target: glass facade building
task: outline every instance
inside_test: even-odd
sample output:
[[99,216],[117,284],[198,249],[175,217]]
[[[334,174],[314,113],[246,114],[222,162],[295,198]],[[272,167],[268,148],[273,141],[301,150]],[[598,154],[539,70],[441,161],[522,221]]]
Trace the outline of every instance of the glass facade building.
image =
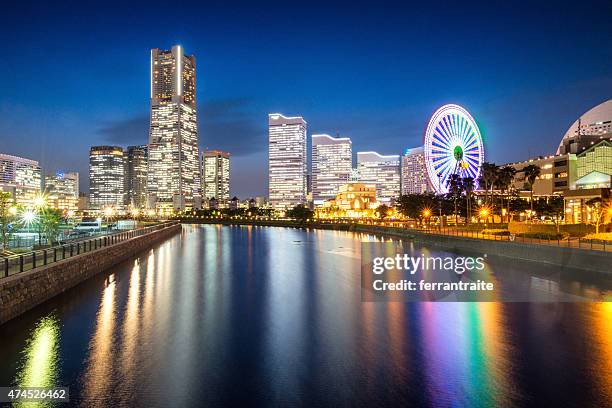
[[202,174],[204,198],[209,200],[215,198],[220,203],[228,203],[230,196],[230,154],[219,150],[207,150],[202,153]]
[[126,184],[125,190],[126,194],[126,198],[125,203],[128,207],[136,209],[144,209],[146,205],[146,191],[148,160],[148,145],[140,146],[129,146],[125,152],[126,164],[125,180]]
[[269,159],[268,163],[269,175],[269,198],[271,206],[276,209],[287,209],[299,204],[305,204],[307,192],[307,122],[301,117],[286,117],[281,114],[269,114]]
[[147,202],[149,209],[181,211],[192,207],[196,197],[200,197],[200,177],[196,104],[196,72],[195,57],[186,55],[181,45],[176,45],[170,50],[151,49],[151,109],[148,153]]
[[578,179],[585,177],[591,173],[596,172],[611,176],[612,176],[612,142],[604,140],[581,153],[577,155],[576,166]]
[[425,162],[425,155],[423,147],[416,147],[418,148],[407,149],[401,160],[401,192],[403,195],[410,194],[420,194],[431,191],[433,191],[429,184],[427,174]]
[[25,158],[0,153],[0,190],[11,193],[13,200],[18,204],[26,206],[32,206],[34,198],[41,193],[42,178],[41,175],[41,169],[37,161],[32,160]]
[[350,178],[352,167],[352,146],[350,138],[334,138],[326,134],[312,135],[312,193],[314,204],[321,204],[326,200],[335,198],[339,191],[340,186],[347,184]]
[[359,182],[364,184],[375,185],[378,199],[382,203],[389,203],[400,195],[400,160],[399,155],[381,155],[376,152],[368,151],[370,152],[357,152],[357,166]]
[[89,167],[90,197],[90,209],[95,210],[103,210],[110,208],[120,211],[124,211],[125,189],[125,160],[123,148],[116,146],[95,146],[90,148]]

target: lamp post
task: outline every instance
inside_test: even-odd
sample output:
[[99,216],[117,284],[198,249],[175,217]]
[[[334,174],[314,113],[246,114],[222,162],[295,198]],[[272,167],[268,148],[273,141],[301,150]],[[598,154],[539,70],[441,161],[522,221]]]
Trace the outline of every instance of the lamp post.
[[[442,209],[442,203],[443,199],[442,198],[442,194],[440,194],[439,205],[439,210],[440,226],[441,230],[443,226]],[[440,173],[437,174],[439,181],[439,186],[441,192],[441,190],[442,174]]]

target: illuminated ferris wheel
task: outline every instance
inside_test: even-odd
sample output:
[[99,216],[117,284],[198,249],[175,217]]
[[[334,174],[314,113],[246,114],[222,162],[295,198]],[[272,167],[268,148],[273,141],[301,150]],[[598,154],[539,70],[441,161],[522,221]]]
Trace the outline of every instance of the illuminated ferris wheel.
[[452,174],[457,174],[462,177],[472,177],[477,187],[481,166],[484,159],[484,152],[481,134],[475,121],[468,111],[457,105],[449,104],[441,107],[433,114],[428,124],[425,135],[424,148],[427,173],[430,182],[437,193],[447,193],[449,189],[449,180]]

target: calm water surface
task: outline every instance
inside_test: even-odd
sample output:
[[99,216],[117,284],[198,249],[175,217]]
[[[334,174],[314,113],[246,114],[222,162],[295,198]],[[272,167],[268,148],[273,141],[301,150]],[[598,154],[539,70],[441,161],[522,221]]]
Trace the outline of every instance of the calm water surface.
[[[185,226],[181,234],[0,327],[0,385],[70,386],[71,405],[87,407],[178,407],[227,405],[382,406],[394,404],[443,407],[478,406],[609,406],[612,399],[612,303],[362,303],[360,296],[360,242],[378,237],[342,232],[253,227]],[[560,284],[546,281],[555,268],[489,257],[487,266],[493,270],[513,271],[553,294],[561,286],[586,296],[597,296],[610,290],[610,280],[590,279],[581,283],[569,274]]]

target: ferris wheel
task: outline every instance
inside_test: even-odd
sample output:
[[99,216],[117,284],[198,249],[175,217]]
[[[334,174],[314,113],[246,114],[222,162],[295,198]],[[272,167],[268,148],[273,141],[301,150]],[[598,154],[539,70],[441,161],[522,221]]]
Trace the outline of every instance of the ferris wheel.
[[429,121],[425,135],[424,148],[427,175],[432,186],[437,193],[447,193],[449,189],[449,180],[452,174],[457,174],[462,177],[472,177],[477,187],[481,166],[484,159],[484,149],[481,134],[475,121],[468,111],[459,105],[447,104],[436,110]]

